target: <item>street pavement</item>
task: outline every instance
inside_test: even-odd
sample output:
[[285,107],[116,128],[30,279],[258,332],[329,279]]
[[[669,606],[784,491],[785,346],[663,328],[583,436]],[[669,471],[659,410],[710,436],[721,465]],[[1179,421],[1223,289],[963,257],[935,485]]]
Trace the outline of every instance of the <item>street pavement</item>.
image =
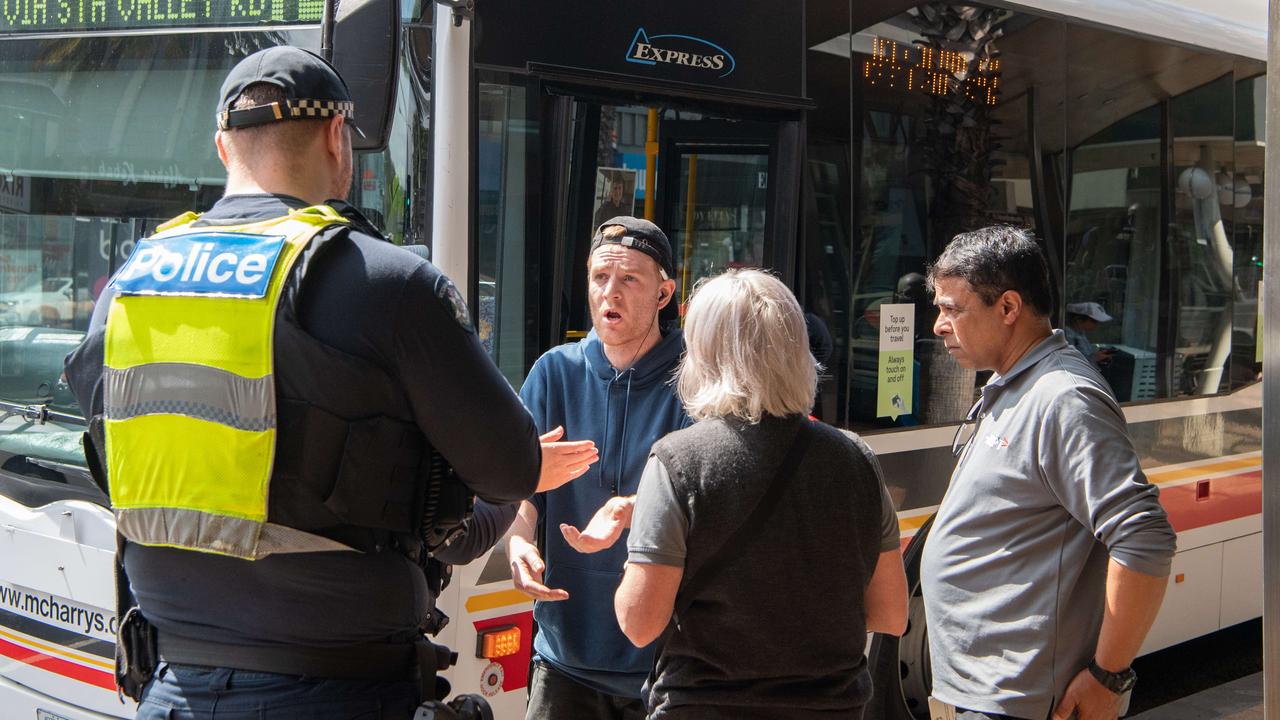
[[1263,720],[1263,683],[1262,672],[1251,675],[1205,690],[1127,718],[1127,720]]

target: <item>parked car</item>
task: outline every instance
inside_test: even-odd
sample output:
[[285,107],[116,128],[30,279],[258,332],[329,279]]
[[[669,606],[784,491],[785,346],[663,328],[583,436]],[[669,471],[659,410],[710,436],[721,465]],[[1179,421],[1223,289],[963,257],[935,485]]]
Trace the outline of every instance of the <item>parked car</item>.
[[41,282],[17,291],[0,293],[0,324],[15,324],[43,326],[59,326],[72,323],[74,316],[74,302],[73,279],[69,277],[48,277]]

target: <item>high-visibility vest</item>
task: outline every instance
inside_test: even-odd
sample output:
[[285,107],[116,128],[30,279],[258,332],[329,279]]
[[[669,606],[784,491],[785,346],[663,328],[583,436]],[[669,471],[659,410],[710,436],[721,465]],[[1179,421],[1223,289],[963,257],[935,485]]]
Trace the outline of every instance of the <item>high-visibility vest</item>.
[[351,550],[346,546],[323,537],[267,521],[269,489],[276,446],[276,394],[273,363],[275,322],[283,288],[299,255],[324,228],[348,221],[326,205],[290,211],[286,216],[244,224],[191,226],[198,216],[190,212],[159,227],[156,234],[140,242],[112,282],[114,290],[106,325],[103,388],[107,473],[119,531],[132,542],[255,559],[275,553]]

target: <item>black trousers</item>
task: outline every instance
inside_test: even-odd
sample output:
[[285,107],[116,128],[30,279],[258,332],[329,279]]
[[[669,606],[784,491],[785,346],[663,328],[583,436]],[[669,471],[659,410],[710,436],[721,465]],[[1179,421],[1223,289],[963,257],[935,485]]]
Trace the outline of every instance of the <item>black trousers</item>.
[[530,693],[526,720],[644,720],[647,712],[641,699],[616,696],[589,688],[543,662],[535,661],[530,682]]

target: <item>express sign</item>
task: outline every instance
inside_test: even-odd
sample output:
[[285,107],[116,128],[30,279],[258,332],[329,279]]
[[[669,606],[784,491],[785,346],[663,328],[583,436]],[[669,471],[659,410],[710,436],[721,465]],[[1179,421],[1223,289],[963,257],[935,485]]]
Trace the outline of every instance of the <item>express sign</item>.
[[719,45],[705,39],[683,34],[660,34],[651,36],[641,27],[636,33],[627,54],[626,60],[633,63],[649,65],[664,63],[716,71],[719,78],[727,76],[736,69],[736,61],[731,53]]
[[123,295],[165,295],[260,298],[265,296],[272,271],[285,243],[286,237],[210,232],[141,241],[112,284]]

